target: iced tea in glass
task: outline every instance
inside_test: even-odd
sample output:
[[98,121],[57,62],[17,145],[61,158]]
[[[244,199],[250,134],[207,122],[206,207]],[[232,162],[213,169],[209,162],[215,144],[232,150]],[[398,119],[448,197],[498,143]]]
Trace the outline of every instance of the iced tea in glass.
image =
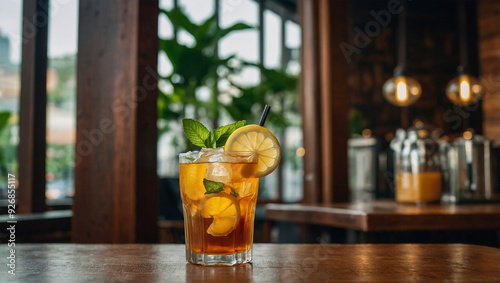
[[254,227],[254,219],[259,180],[254,175],[257,169],[257,157],[256,153],[229,152],[222,149],[210,149],[204,148],[199,152],[191,152],[180,154],[180,186],[183,205],[187,260],[192,263],[207,265],[231,265],[244,263],[252,261],[252,250]]

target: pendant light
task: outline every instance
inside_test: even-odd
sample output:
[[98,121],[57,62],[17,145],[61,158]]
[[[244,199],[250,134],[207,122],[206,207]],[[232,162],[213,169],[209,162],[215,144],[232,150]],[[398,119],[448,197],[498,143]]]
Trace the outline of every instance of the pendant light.
[[460,49],[460,65],[458,68],[458,76],[449,81],[446,87],[446,94],[449,100],[456,105],[463,106],[471,105],[477,103],[482,96],[483,89],[478,79],[470,74],[468,63],[467,29],[466,20],[466,9],[464,0],[459,0],[458,14]]
[[421,97],[421,84],[416,80],[407,76],[406,71],[406,14],[407,6],[404,0],[402,1],[403,11],[399,14],[398,33],[397,37],[398,45],[398,64],[394,71],[394,76],[385,82],[382,89],[384,97],[389,103],[399,107],[405,107],[413,104]]

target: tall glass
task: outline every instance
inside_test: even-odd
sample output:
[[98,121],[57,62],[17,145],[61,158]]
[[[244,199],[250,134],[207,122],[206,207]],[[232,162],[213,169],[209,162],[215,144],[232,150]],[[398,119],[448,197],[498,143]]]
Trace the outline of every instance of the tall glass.
[[258,178],[253,177],[257,167],[257,155],[253,153],[240,153],[226,152],[221,149],[202,149],[202,152],[191,152],[180,154],[180,188],[183,205],[187,261],[195,264],[210,265],[232,265],[246,263],[252,261],[252,252],[255,209],[258,191]]

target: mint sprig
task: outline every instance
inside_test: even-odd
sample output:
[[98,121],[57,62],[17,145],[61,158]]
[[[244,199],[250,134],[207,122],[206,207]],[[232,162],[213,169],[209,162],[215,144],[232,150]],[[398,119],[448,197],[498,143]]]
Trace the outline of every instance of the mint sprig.
[[184,132],[187,138],[195,145],[199,147],[206,148],[217,148],[225,145],[226,142],[230,135],[237,129],[245,125],[246,120],[240,121],[230,124],[222,126],[216,129],[211,132],[201,123],[195,120],[191,119],[184,119],[182,120]]
[[204,186],[206,191],[205,194],[211,194],[218,193],[222,191],[225,183],[213,181],[205,178],[204,177],[203,182]]

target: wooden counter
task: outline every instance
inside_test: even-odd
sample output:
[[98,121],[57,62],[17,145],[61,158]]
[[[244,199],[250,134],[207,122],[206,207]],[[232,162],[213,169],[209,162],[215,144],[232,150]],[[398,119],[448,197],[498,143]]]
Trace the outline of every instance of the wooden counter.
[[500,229],[500,204],[474,204],[446,205],[436,204],[421,206],[406,204],[400,204],[393,201],[376,201],[369,203],[310,204],[266,204],[266,219],[273,221],[284,221],[305,224],[313,224],[358,230],[367,232],[374,231],[449,230],[487,230]]
[[302,282],[340,281],[357,282],[432,282],[436,281],[463,282],[490,282],[500,280],[500,250],[488,247],[458,244],[395,244],[329,245],[256,244],[254,248],[254,263],[233,267],[206,267],[185,263],[185,245],[157,245],[55,244],[16,244],[16,276],[8,275],[5,263],[9,253],[7,245],[2,244],[0,250],[3,260],[0,282]]

